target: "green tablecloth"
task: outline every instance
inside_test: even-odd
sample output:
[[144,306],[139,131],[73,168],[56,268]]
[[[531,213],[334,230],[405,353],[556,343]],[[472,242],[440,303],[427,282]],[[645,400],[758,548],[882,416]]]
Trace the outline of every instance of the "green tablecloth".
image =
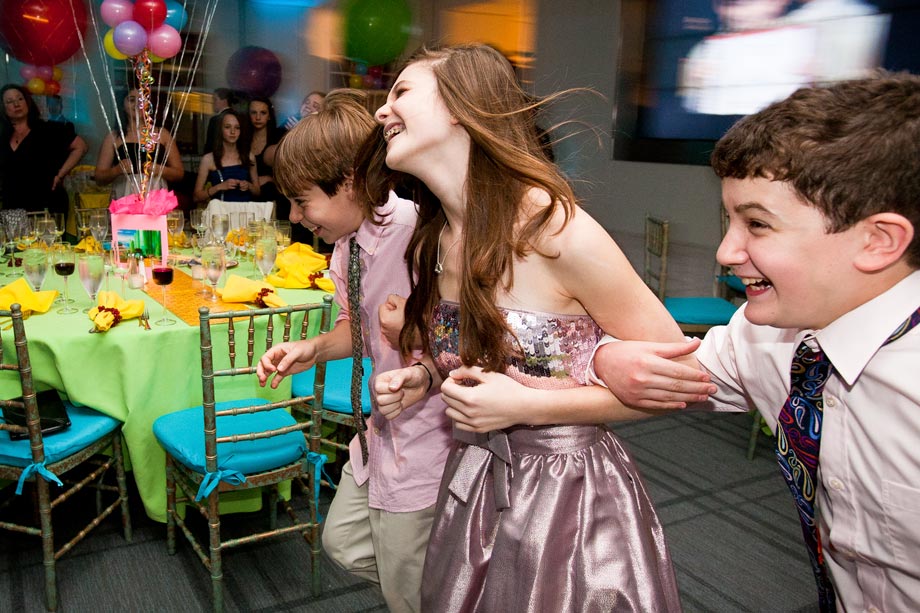
[[[38,389],[53,388],[65,393],[71,401],[92,407],[121,421],[135,481],[149,517],[165,522],[165,455],[152,433],[152,424],[159,416],[202,403],[198,326],[188,326],[180,320],[175,325],[164,327],[152,325],[148,332],[131,320],[122,322],[104,334],[88,334],[92,324],[87,314],[59,315],[54,306],[48,313],[34,315],[25,321],[34,378]],[[232,377],[233,385],[219,384],[217,401],[234,398],[259,397],[276,400],[291,396],[290,379],[276,389],[260,388],[254,377]],[[320,302],[324,293],[317,290],[296,290],[279,289],[278,293],[290,304]],[[9,398],[20,395],[16,373],[0,372],[0,397]],[[148,305],[152,321],[159,318],[163,306],[142,291],[127,289],[125,299],[143,298]],[[76,274],[70,277],[70,295],[81,310],[91,304]],[[226,329],[224,325],[212,327],[215,360],[222,352],[226,363]],[[244,496],[229,510],[251,510],[260,506],[260,493],[244,492]],[[247,320],[236,325],[238,363],[245,361]],[[15,354],[12,331],[3,331],[3,350],[7,360]],[[63,289],[62,280],[50,270],[42,289]],[[0,277],[0,285],[15,280],[17,270],[3,266],[0,273],[14,276]],[[257,346],[265,347],[265,318],[261,318],[261,329],[257,331]],[[319,328],[319,315],[310,321],[310,334],[315,335]],[[109,290],[121,291],[120,280],[112,276]],[[276,320],[274,334],[275,342],[281,342],[282,328]],[[231,272],[248,275],[252,268],[244,264]],[[153,292],[162,290],[151,283],[147,286]]]

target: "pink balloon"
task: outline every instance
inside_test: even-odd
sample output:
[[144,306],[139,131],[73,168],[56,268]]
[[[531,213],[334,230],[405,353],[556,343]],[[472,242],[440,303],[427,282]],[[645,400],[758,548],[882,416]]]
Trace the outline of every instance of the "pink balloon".
[[141,53],[146,46],[147,42],[147,34],[143,27],[136,22],[128,20],[121,23],[114,27],[113,40],[116,49],[125,55],[131,57],[135,56]]
[[36,75],[46,81],[52,80],[53,76],[53,68],[50,66],[38,66]]
[[174,27],[164,24],[149,33],[147,45],[150,52],[159,57],[165,60],[174,56],[181,50],[182,42],[179,32]]
[[113,28],[124,21],[131,19],[134,7],[130,0],[104,0],[101,6],[100,11],[103,22]]
[[26,82],[38,76],[38,67],[30,64],[24,64],[20,69],[20,74],[23,80]]

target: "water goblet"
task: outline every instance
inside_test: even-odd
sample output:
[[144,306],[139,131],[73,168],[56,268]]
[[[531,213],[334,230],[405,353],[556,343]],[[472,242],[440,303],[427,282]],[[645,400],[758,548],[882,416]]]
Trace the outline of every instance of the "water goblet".
[[63,277],[64,283],[64,305],[56,311],[61,314],[71,314],[79,311],[68,304],[73,301],[69,298],[69,277],[74,273],[76,266],[75,253],[71,245],[67,243],[62,242],[56,243],[52,246],[51,257],[54,268],[56,274]]
[[60,240],[65,233],[66,227],[66,217],[64,213],[52,213],[51,216],[55,223],[55,231],[54,229],[55,240]]
[[81,254],[78,259],[78,272],[81,283],[89,296],[91,301],[91,306],[83,311],[88,312],[94,306],[96,306],[96,298],[105,276],[105,264],[103,255],[95,254]]
[[167,213],[167,231],[172,237],[174,242],[178,243],[178,239],[184,228],[184,213],[180,210],[174,210]]
[[221,245],[208,245],[202,249],[202,265],[205,275],[212,287],[212,302],[217,302],[217,293],[216,291],[218,282],[225,270],[226,265],[224,249]]
[[205,211],[201,209],[195,209],[190,212],[190,221],[191,225],[195,230],[198,236],[199,242],[200,243],[208,228],[207,220],[205,215]]
[[22,266],[24,275],[34,291],[39,292],[47,273],[49,261],[48,252],[43,249],[31,248],[25,250],[22,254]]
[[271,271],[274,266],[277,253],[277,243],[275,238],[262,238],[257,241],[255,246],[254,255],[257,267],[262,274],[263,281]]
[[107,209],[91,210],[90,215],[89,229],[96,242],[101,245],[105,239],[108,232],[109,215]]
[[76,226],[78,234],[78,239],[82,240],[86,235],[90,233],[90,211],[84,209],[84,210],[76,210]]
[[56,239],[56,223],[54,219],[50,217],[46,217],[36,219],[35,224],[35,234],[50,248]]
[[167,305],[167,286],[173,282],[174,274],[174,269],[169,266],[154,266],[152,273],[152,278],[155,284],[163,287],[163,311],[161,319],[154,321],[155,325],[165,326],[174,325],[176,320],[168,316]]
[[210,221],[210,225],[213,241],[220,245],[223,245],[230,230],[230,219],[228,214],[213,214]]

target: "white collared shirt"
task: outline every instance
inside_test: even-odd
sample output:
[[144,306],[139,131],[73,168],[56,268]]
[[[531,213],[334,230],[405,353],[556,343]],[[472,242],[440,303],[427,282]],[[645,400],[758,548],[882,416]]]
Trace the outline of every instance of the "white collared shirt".
[[791,359],[796,348],[805,337],[813,334],[834,367],[824,391],[823,430],[819,461],[820,486],[817,494],[820,530],[824,551],[837,592],[839,610],[903,612],[920,610],[920,325],[898,340],[883,346],[890,334],[920,306],[920,270],[883,294],[839,318],[822,330],[787,330],[750,324],[740,308],[728,325],[711,329],[696,354],[720,391],[709,401],[692,407],[720,411],[757,409],[773,431],[789,390]]

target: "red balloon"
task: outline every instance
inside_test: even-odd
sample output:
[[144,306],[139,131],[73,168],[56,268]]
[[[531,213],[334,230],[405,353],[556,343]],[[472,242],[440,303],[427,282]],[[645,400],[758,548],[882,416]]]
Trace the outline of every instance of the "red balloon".
[[162,25],[166,18],[167,12],[167,8],[164,0],[136,0],[133,11],[133,20],[143,26],[145,30],[149,32]]
[[61,86],[59,82],[55,80],[50,80],[45,82],[45,89],[44,93],[47,95],[55,95],[59,94],[61,90]]
[[69,58],[81,47],[80,36],[85,34],[87,26],[87,11],[84,0],[3,0],[0,4],[0,38],[4,38],[13,56],[21,62],[36,65],[52,65],[60,63]]

